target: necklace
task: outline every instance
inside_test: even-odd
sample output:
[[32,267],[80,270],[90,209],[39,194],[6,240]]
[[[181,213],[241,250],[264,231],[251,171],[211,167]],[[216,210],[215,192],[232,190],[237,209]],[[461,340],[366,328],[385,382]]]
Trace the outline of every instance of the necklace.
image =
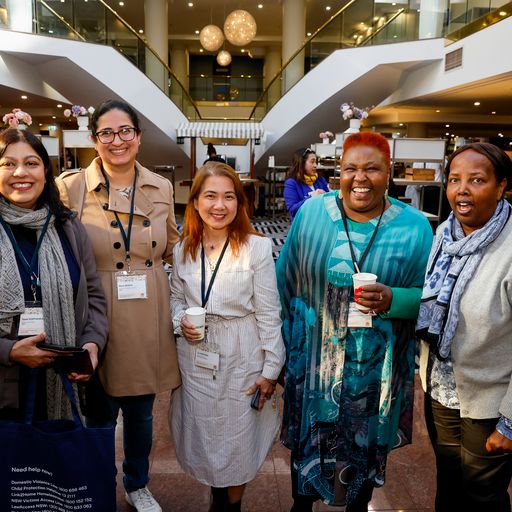
[[217,260],[210,260],[208,257],[207,259],[208,265],[210,269],[210,270],[212,273],[215,269],[217,264]]

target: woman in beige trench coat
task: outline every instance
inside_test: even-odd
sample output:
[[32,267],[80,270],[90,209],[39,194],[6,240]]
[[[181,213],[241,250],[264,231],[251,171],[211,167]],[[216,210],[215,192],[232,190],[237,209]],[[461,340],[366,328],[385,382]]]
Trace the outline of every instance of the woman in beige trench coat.
[[123,413],[124,443],[124,482],[127,502],[138,510],[146,512],[159,512],[161,508],[147,488],[152,434],[152,411],[155,394],[179,386],[180,380],[176,358],[175,341],[170,328],[169,285],[161,260],[170,255],[178,237],[174,215],[172,186],[169,181],[149,171],[135,161],[141,139],[141,132],[137,115],[129,105],[121,101],[109,100],[98,107],[91,119],[92,135],[99,156],[84,171],[65,173],[57,180],[63,202],[78,213],[91,239],[95,253],[97,269],[102,281],[108,303],[109,339],[104,358],[100,364],[99,375],[105,391],[108,405],[107,410],[88,418],[88,423],[93,426],[115,424],[119,408]]

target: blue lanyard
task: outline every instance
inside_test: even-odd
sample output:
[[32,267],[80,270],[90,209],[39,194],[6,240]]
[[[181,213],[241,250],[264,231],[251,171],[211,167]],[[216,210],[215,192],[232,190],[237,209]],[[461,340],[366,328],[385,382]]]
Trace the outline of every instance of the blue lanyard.
[[[127,263],[128,267],[128,271],[130,271],[130,263],[131,259],[130,252],[131,234],[133,222],[134,212],[134,201],[136,186],[137,174],[137,169],[135,169],[134,179],[132,189],[132,193],[129,217],[128,224],[126,232],[116,211],[113,212],[120,230],[124,245],[126,255],[125,259]],[[110,196],[110,184],[109,179],[107,174],[104,170],[103,165],[101,165],[101,171],[105,179],[107,192]]]
[[38,253],[53,213],[49,211],[36,244],[30,263],[27,260],[21,250],[15,237],[10,227],[0,215],[0,222],[12,244],[13,248],[20,260],[26,272],[30,278],[31,284],[31,289],[35,303],[37,295],[36,296],[37,287],[41,287],[38,269]]
[[201,246],[201,288],[202,306],[204,309],[208,301],[213,284],[217,274],[218,269],[222,260],[229,243],[229,236],[224,245],[209,283],[208,289],[205,294],[206,282],[205,255],[204,250],[204,245]]

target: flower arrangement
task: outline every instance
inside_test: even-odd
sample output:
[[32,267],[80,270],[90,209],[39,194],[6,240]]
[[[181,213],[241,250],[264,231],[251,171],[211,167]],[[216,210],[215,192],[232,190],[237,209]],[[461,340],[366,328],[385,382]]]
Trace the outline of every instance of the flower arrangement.
[[11,112],[4,115],[2,119],[4,123],[13,128],[18,128],[19,124],[23,124],[28,125],[32,124],[32,117],[27,113],[18,108],[14,108]]
[[80,116],[84,116],[91,115],[94,113],[95,109],[91,106],[87,109],[83,106],[79,105],[74,105],[69,109],[64,109],[63,113],[65,117],[70,117],[72,116],[76,118]]
[[374,106],[362,108],[356,107],[352,102],[348,103],[344,102],[340,107],[342,114],[344,120],[348,120],[353,118],[358,119],[365,119],[369,116],[369,112]]
[[324,131],[326,132],[321,132],[319,133],[319,137],[322,139],[330,139],[328,138],[333,137],[333,133],[329,131]]

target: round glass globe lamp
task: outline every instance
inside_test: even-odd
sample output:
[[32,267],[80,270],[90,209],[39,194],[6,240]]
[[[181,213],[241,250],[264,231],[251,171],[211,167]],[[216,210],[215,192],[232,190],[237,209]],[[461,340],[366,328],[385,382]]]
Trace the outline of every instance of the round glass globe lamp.
[[224,41],[224,36],[222,30],[216,25],[211,24],[205,26],[200,32],[199,36],[200,42],[204,49],[208,51],[217,51],[222,45]]
[[228,51],[224,50],[223,50],[218,53],[218,54],[216,59],[218,64],[222,66],[227,66],[231,63],[232,59],[231,55]]
[[238,46],[244,46],[250,43],[254,38],[256,34],[257,28],[256,22],[253,16],[248,12],[244,10],[235,10],[228,15],[224,23],[224,33],[227,40],[232,44]]

